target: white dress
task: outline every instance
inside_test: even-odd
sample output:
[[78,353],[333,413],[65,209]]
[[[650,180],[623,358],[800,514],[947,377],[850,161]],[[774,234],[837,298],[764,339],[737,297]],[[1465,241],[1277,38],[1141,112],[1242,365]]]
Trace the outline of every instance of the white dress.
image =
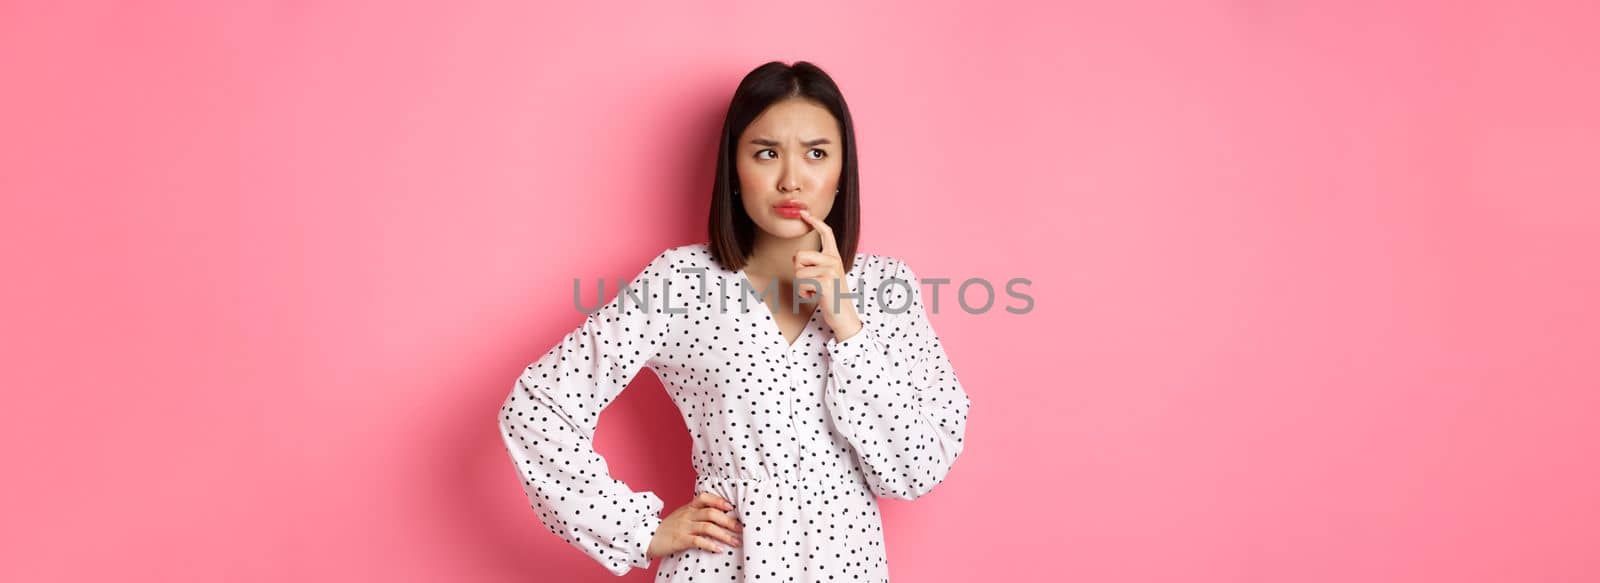
[[719,553],[693,548],[661,557],[657,581],[888,581],[888,571],[878,496],[909,500],[926,494],[944,480],[962,450],[970,402],[928,320],[918,279],[901,259],[859,253],[847,277],[863,329],[839,343],[818,308],[791,346],[745,273],[720,267],[703,242],[666,249],[651,261],[624,289],[520,374],[499,413],[499,429],[532,508],[545,526],[616,575],[651,566],[645,552],[662,518],[663,500],[651,491],[636,491],[613,477],[592,443],[598,417],[644,366],[653,370],[676,404],[693,439],[694,492],[713,491],[736,507],[729,515],[743,523],[742,544]]

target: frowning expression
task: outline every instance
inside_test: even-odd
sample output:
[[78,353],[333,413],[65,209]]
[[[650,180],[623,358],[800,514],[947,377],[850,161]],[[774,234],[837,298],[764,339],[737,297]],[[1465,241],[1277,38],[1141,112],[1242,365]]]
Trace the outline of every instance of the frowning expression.
[[805,99],[790,98],[772,104],[748,125],[739,138],[736,164],[742,206],[755,224],[770,235],[786,239],[805,235],[812,229],[798,214],[798,208],[806,208],[816,218],[826,218],[835,199],[843,164],[841,130],[835,117],[823,106]]

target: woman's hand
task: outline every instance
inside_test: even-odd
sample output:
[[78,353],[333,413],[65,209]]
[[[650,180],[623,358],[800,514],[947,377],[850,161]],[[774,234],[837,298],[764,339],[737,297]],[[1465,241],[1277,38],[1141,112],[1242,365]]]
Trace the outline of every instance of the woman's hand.
[[721,553],[727,549],[711,539],[716,539],[732,545],[741,545],[742,541],[736,533],[743,533],[743,525],[725,513],[735,508],[728,501],[711,492],[700,492],[687,504],[675,510],[664,518],[653,537],[647,550],[647,557],[651,560],[684,550],[697,547],[707,551]]
[[[805,209],[800,209],[801,218],[810,224],[820,235],[822,249],[818,251],[799,251],[794,257],[797,294],[804,298],[819,297],[818,309],[823,311],[824,319],[834,331],[836,339],[840,341],[846,340],[860,330],[862,326],[851,298],[835,298],[835,292],[852,293],[833,232],[824,221],[813,216]],[[803,281],[803,279],[814,280],[818,285]]]

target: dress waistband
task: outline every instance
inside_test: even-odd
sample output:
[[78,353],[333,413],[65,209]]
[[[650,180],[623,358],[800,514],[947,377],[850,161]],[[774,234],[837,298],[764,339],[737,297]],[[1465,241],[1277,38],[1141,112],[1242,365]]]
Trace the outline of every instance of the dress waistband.
[[774,468],[759,466],[752,468],[742,468],[709,470],[702,468],[696,468],[696,483],[725,482],[769,482],[806,483],[820,481],[835,481],[852,482],[862,479],[855,472],[834,468],[793,466]]

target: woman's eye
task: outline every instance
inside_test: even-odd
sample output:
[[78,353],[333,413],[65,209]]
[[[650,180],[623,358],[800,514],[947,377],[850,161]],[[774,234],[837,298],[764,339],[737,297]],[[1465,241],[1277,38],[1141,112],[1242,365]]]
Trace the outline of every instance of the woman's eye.
[[[775,155],[775,151],[771,149],[762,149],[755,154],[758,159],[775,159],[771,157],[765,157],[764,154],[771,153]],[[827,151],[820,149],[814,149],[807,153],[817,153],[822,155],[812,158],[813,159],[821,159],[827,157]]]

